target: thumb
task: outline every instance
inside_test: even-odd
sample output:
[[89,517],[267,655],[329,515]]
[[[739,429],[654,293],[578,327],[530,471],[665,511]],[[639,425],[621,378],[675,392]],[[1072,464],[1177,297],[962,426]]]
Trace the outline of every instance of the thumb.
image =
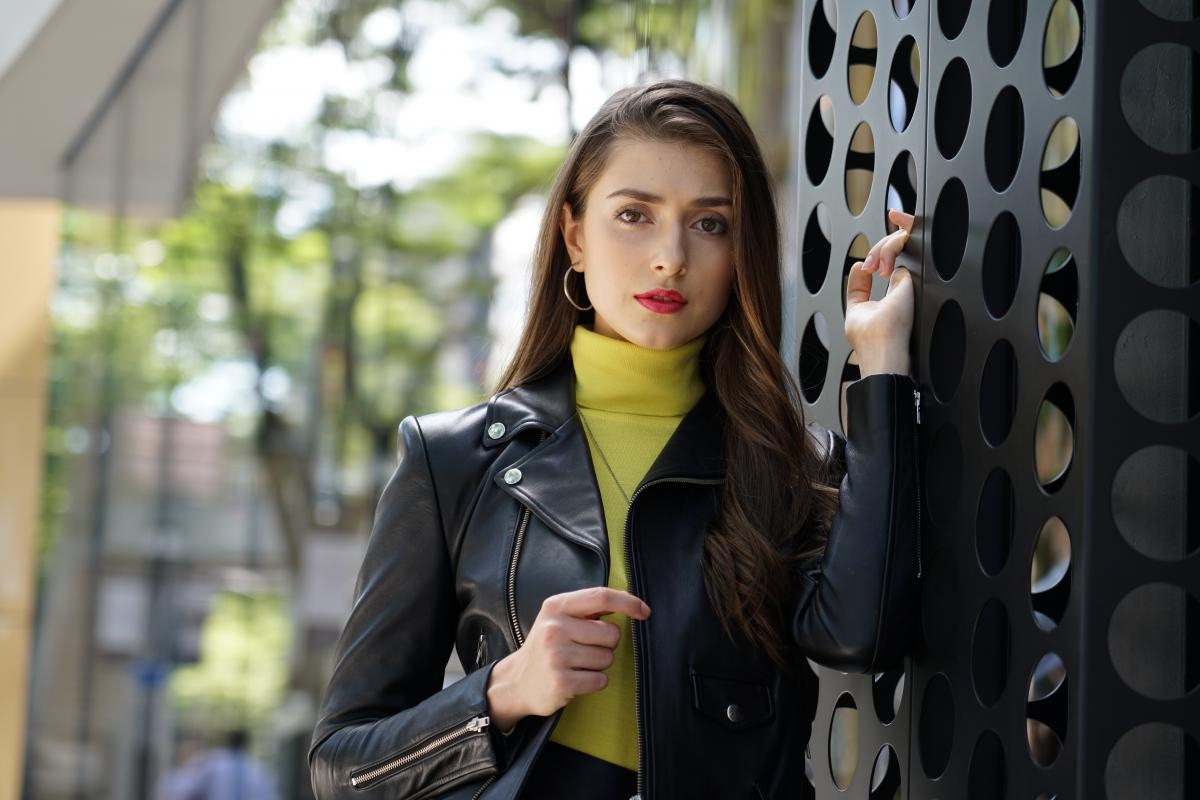
[[912,278],[910,271],[904,267],[897,267],[890,277],[887,289],[885,294],[889,294],[906,283],[911,284]]

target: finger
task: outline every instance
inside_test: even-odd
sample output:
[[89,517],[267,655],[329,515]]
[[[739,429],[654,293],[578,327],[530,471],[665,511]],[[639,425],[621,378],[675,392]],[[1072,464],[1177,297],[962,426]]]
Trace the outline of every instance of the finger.
[[567,616],[561,618],[563,629],[570,640],[582,645],[597,646],[613,649],[618,645],[620,638],[620,628],[614,623],[606,620],[594,619],[581,619]]
[[893,208],[888,210],[888,220],[906,230],[911,232],[915,224],[915,216],[902,211],[903,210]]
[[586,618],[595,618],[606,614],[619,613],[639,619],[645,619],[650,614],[650,609],[642,600],[627,592],[607,587],[592,587],[585,589],[553,595],[546,601],[554,603],[555,610],[573,617]]
[[572,669],[591,670],[604,670],[611,666],[615,659],[614,651],[609,648],[597,646],[575,645],[568,652],[566,658],[566,666]]
[[872,278],[870,273],[865,271],[863,267],[863,262],[859,261],[852,265],[847,282],[847,312],[855,304],[869,300],[872,287]]
[[885,291],[885,297],[896,293],[894,290],[898,290],[901,285],[907,281],[912,281],[911,275],[908,269],[904,267],[898,267],[894,272]]
[[869,273],[876,271],[879,265],[880,250],[883,240],[880,240],[871,247],[863,263],[864,270]]
[[608,684],[608,677],[605,672],[597,670],[574,670],[569,672],[567,682],[570,695],[575,696],[596,692],[605,689]]
[[908,238],[908,232],[902,228],[887,237],[881,242],[882,246],[880,252],[880,267],[879,274],[886,277],[894,272],[896,258],[905,246]]

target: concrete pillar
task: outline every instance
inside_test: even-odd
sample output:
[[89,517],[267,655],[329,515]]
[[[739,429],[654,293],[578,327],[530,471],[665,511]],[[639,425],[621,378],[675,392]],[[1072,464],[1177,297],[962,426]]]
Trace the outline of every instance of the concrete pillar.
[[41,490],[49,331],[48,303],[54,284],[54,267],[60,240],[61,205],[56,201],[0,201],[0,242],[4,242],[0,262],[0,515],[0,696],[6,699],[0,706],[0,800],[17,800],[21,785],[27,686],[32,634],[35,562]]

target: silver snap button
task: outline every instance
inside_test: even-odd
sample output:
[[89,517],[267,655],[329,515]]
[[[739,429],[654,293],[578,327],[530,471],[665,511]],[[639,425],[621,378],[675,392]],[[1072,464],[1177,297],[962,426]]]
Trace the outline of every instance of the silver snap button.
[[741,722],[744,716],[741,708],[736,704],[729,704],[726,710],[726,715],[729,721],[735,724]]
[[521,480],[522,476],[521,470],[517,468],[511,468],[505,472],[503,478],[506,483],[510,485],[516,484]]
[[495,422],[489,426],[487,431],[490,438],[495,439],[499,439],[504,435],[506,428],[504,424],[500,422]]

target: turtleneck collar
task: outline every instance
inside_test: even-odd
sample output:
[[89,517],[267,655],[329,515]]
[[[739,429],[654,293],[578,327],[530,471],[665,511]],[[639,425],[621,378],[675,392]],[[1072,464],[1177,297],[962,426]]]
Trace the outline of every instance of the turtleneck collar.
[[660,350],[645,348],[630,342],[609,337],[595,332],[582,325],[576,325],[570,347],[576,382],[575,395],[577,405],[584,408],[656,416],[679,416],[687,413],[704,394],[705,388],[700,373],[700,353],[706,338],[705,334],[672,349]]

